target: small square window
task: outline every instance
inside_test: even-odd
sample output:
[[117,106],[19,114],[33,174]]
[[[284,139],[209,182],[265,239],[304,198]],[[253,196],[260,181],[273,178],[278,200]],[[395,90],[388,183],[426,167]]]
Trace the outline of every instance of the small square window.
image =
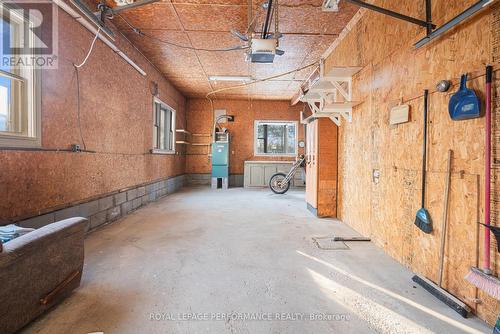
[[163,102],[155,98],[154,102],[153,129],[153,153],[162,153],[171,154],[175,153],[175,111]]
[[254,135],[255,141],[254,145],[255,155],[288,156],[295,156],[297,153],[297,123],[292,121],[288,122],[284,121],[255,121],[255,133]]

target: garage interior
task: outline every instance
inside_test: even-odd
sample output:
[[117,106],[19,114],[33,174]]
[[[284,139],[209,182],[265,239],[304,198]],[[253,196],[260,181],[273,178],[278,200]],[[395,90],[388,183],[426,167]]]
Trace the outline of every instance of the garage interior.
[[[50,0],[1,2],[2,60],[0,67],[0,195],[0,333],[489,333],[500,330],[500,249],[497,242],[500,207],[500,2],[493,0],[430,0],[408,1],[368,0]],[[54,63],[13,65],[12,59],[39,55],[40,43],[24,44],[35,39],[50,45]]]

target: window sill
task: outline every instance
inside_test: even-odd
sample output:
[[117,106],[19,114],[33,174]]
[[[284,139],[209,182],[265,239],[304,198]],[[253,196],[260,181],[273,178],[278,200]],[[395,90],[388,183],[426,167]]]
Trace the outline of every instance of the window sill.
[[288,158],[292,157],[292,158],[297,156],[297,154],[270,154],[254,153],[254,156],[257,157],[284,157]]
[[164,150],[156,149],[152,149],[150,150],[151,154],[170,155],[174,155],[177,153],[174,151]]
[[30,137],[11,135],[4,133],[0,133],[0,149],[3,147],[7,147],[30,148],[41,148],[41,139],[38,137]]

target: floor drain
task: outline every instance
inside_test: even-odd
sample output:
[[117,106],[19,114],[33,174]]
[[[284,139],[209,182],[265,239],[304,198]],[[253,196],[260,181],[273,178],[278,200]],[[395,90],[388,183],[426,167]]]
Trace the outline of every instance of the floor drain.
[[324,250],[346,250],[350,249],[345,242],[341,241],[337,241],[332,237],[313,237],[312,239],[318,248]]

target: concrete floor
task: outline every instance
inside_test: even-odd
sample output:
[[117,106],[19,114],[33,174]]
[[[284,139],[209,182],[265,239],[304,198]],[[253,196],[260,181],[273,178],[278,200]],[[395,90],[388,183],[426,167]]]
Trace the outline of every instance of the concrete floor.
[[274,195],[268,190],[231,189],[226,191],[196,188],[183,190],[128,216],[89,235],[86,241],[86,262],[82,284],[68,299],[25,329],[23,333],[74,334],[96,332],[124,334],[153,333],[443,333],[491,333],[491,329],[477,318],[464,319],[411,281],[412,274],[371,243],[348,243],[349,250],[319,250],[310,238],[331,235],[354,235],[351,229],[336,220],[315,218],[306,210],[303,192],[291,191],[285,195]]

